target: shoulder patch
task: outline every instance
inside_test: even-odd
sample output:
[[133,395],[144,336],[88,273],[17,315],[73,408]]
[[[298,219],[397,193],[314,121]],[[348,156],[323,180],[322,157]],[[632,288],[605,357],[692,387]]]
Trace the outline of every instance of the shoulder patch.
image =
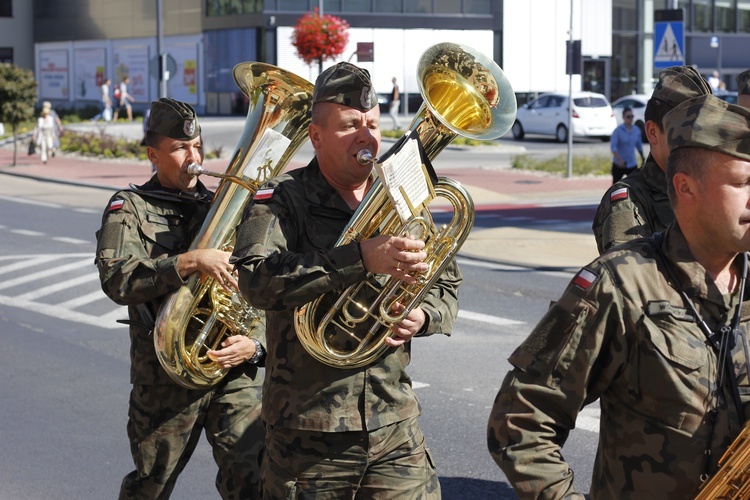
[[124,200],[115,200],[110,203],[108,210],[110,212],[118,210],[122,208],[124,204]]
[[627,187],[623,187],[610,192],[610,202],[615,202],[620,201],[629,197],[629,191]]
[[259,201],[268,200],[272,198],[274,192],[274,188],[265,188],[257,191],[253,197],[253,201]]
[[580,270],[573,280],[573,284],[584,290],[588,290],[598,278],[598,275],[584,268]]

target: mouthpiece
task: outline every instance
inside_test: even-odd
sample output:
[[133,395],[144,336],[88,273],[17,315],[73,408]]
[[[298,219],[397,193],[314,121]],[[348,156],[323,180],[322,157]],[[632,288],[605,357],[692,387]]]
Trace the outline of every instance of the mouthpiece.
[[375,162],[375,159],[370,150],[364,149],[359,151],[357,155],[357,159],[359,163],[364,165]]
[[205,172],[203,168],[199,165],[196,163],[192,163],[188,165],[187,169],[187,173],[192,176],[198,176]]

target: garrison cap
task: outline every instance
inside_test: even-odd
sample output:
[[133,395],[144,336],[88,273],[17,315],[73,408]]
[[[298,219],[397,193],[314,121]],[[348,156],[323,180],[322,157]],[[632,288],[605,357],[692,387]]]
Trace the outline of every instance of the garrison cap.
[[663,120],[670,152],[682,147],[694,147],[711,150],[733,156],[750,162],[750,109],[740,106],[730,104],[712,95],[706,95],[687,100],[666,114]]
[[169,98],[161,98],[151,103],[148,132],[153,132],[168,137],[179,140],[192,140],[199,136],[201,132],[194,109],[188,104]]
[[712,93],[710,87],[703,77],[692,66],[674,66],[665,69],[659,73],[659,79],[651,97],[656,98],[666,103],[672,108],[689,99],[700,96]]
[[750,69],[748,69],[739,74],[736,78],[738,90],[738,94],[750,95]]
[[368,71],[347,62],[341,62],[328,68],[319,75],[315,83],[313,95],[313,104],[321,102],[333,102],[365,112],[378,105],[377,97]]

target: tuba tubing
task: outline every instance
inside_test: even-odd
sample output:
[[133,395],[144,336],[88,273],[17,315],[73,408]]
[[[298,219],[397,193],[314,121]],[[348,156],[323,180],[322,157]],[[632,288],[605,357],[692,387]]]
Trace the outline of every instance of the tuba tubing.
[[[425,241],[429,270],[420,276],[418,285],[409,285],[395,277],[368,275],[367,279],[340,292],[329,292],[313,301],[295,309],[295,329],[301,343],[311,356],[320,362],[333,367],[350,369],[369,365],[387,350],[386,338],[390,336],[390,327],[399,322],[412,310],[419,305],[453,259],[470,232],[474,219],[474,206],[470,194],[456,181],[441,176],[434,186],[436,200],[446,201],[454,209],[450,224],[437,228],[428,209],[402,224],[380,180],[376,180],[337,241],[336,246],[364,240],[376,234],[412,235]],[[430,47],[421,57],[417,69],[419,86],[424,102],[405,134],[417,133],[427,156],[431,161],[458,135],[479,140],[495,139],[510,130],[516,115],[516,99],[511,86],[502,71],[494,62],[470,47],[453,43],[443,43]],[[377,161],[369,151],[362,150],[357,158],[362,164]],[[400,314],[393,314],[391,306],[396,301],[406,307]],[[365,301],[360,298],[365,295],[375,295]]]
[[[193,175],[211,175],[223,179],[218,186],[209,213],[189,249],[212,248],[231,251],[235,241],[235,228],[240,222],[244,206],[263,182],[281,173],[307,138],[307,128],[311,115],[313,85],[299,76],[270,64],[248,62],[239,64],[232,70],[235,82],[249,100],[249,108],[242,134],[226,172],[222,174],[206,170],[197,164],[188,167]],[[217,349],[225,338],[232,335],[251,336],[261,323],[261,314],[246,303],[239,293],[228,294],[214,279],[200,273],[195,273],[187,278],[187,283],[166,298],[159,311],[154,330],[154,344],[160,364],[176,383],[191,389],[209,388],[219,382],[228,373],[206,355],[207,349]]]

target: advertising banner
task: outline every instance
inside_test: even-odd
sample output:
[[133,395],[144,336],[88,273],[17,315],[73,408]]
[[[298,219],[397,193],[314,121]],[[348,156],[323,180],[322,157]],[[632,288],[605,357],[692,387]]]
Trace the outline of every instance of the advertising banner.
[[76,99],[99,101],[101,98],[100,87],[104,82],[105,78],[106,58],[106,52],[104,48],[88,48],[74,50],[75,81],[74,92]]
[[68,100],[70,95],[69,82],[69,72],[68,51],[63,49],[56,50],[39,50],[39,71],[38,80],[40,92],[40,99],[63,100]]
[[128,92],[135,100],[135,102],[150,102],[149,87],[149,45],[139,45],[137,46],[127,46],[115,47],[113,53],[115,78],[113,81],[113,86],[119,85],[123,78],[127,76],[131,78],[128,87]]

